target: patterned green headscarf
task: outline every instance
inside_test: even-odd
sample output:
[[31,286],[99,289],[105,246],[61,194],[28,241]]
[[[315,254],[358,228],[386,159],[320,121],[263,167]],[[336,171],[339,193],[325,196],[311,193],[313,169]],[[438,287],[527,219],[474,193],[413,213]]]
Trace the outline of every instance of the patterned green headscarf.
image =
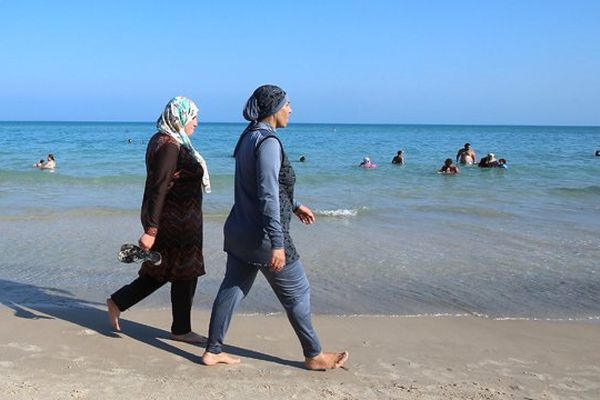
[[185,148],[189,151],[192,156],[200,163],[204,171],[202,182],[203,189],[207,193],[211,192],[210,180],[206,163],[204,159],[200,154],[193,146],[188,136],[184,130],[186,124],[191,120],[198,115],[199,110],[196,104],[188,98],[181,96],[177,96],[169,101],[160,117],[158,118],[156,126],[159,132],[166,134],[172,137]]

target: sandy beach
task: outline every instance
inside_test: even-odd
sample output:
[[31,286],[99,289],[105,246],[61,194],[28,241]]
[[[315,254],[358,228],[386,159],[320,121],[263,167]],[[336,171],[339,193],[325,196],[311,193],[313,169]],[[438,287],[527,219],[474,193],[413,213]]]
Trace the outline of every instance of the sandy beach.
[[[289,399],[310,400],[600,400],[600,50],[600,0],[566,1],[225,1],[132,2],[0,1],[0,177],[0,400],[221,400]],[[192,332],[207,337],[213,303],[225,314],[241,289],[244,296],[229,327],[222,350],[241,360],[240,365],[204,365],[204,345],[172,340],[171,329],[190,339],[187,312],[191,305]],[[342,369],[307,371],[302,349],[279,298],[299,316],[300,336],[313,337],[303,320],[308,309],[324,352],[349,352]],[[128,243],[159,252],[162,260],[143,264],[140,256],[122,257]],[[109,322],[106,299],[112,296],[122,311],[119,333],[112,302]],[[267,261],[278,274],[249,272]],[[183,321],[172,323],[172,303]],[[456,174],[439,173],[447,161]],[[403,163],[392,162],[401,151]]]
[[[346,368],[324,372],[311,372],[302,368],[300,347],[284,315],[239,315],[234,319],[228,338],[228,351],[242,358],[240,366],[206,367],[200,363],[201,347],[169,340],[170,309],[135,309],[124,313],[122,322],[123,333],[115,334],[109,330],[104,309],[101,305],[78,308],[25,308],[15,304],[6,304],[0,308],[0,391],[2,399],[163,399],[186,398],[233,399],[246,398],[285,399],[594,399],[600,398],[600,325],[592,322],[574,322],[491,320],[473,317],[399,317],[367,316],[351,317],[315,316],[315,325],[327,350],[348,350],[351,356]],[[208,312],[194,310],[193,319],[198,333],[206,334]]]

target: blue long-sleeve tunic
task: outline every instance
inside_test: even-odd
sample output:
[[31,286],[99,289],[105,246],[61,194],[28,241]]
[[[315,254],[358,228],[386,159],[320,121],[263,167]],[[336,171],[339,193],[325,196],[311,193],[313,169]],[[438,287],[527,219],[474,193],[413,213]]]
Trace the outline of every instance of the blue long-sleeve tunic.
[[280,176],[283,168],[293,171],[283,152],[280,142],[274,135],[275,131],[271,126],[263,123],[256,123],[246,129],[240,138],[234,154],[236,161],[234,191],[234,204],[224,227],[224,250],[236,257],[246,262],[265,265],[269,263],[273,249],[286,249],[286,262],[294,261],[290,257],[297,258],[289,233],[289,222],[292,210],[298,207],[293,198],[293,190],[285,193],[282,204],[280,197]]

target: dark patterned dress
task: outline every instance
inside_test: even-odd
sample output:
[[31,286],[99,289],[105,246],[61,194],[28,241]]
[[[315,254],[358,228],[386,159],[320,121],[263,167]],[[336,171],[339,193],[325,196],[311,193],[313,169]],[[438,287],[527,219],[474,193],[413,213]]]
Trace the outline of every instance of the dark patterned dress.
[[298,260],[300,256],[297,252],[296,248],[290,235],[290,225],[293,212],[294,200],[294,188],[296,180],[295,172],[283,148],[283,145],[277,136],[270,134],[257,143],[257,150],[264,141],[269,138],[277,139],[281,147],[282,157],[282,161],[278,178],[279,184],[280,222],[284,238],[284,248],[286,260],[286,264],[290,264]]
[[158,281],[190,280],[205,274],[203,254],[202,178],[204,171],[194,157],[172,137],[158,132],[150,140],[146,154],[146,163],[147,175],[141,213],[141,220],[145,233],[157,237],[152,250],[160,252],[162,256],[161,266],[155,266],[148,262],[142,264],[139,274],[149,276]]

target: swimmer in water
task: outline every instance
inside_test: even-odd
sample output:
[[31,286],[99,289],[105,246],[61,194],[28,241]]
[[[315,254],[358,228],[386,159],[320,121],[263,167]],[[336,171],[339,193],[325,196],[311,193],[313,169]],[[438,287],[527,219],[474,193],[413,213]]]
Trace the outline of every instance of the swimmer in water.
[[456,157],[456,161],[461,163],[462,164],[470,165],[476,163],[476,155],[474,151],[471,147],[470,143],[465,143],[464,147],[463,148],[458,150]]
[[457,166],[453,165],[453,160],[449,158],[445,160],[444,164],[438,172],[444,174],[452,175],[460,173],[459,172],[459,170]]
[[33,166],[40,169],[54,170],[56,166],[55,158],[53,154],[48,154],[47,161],[41,160],[37,163],[36,162]]
[[362,162],[359,165],[360,167],[368,169],[375,168],[376,168],[376,164],[372,163],[369,157],[364,157]]
[[496,158],[494,153],[488,153],[485,157],[481,159],[478,165],[481,168],[493,168],[498,167],[498,161]]
[[53,170],[56,166],[55,158],[53,154],[48,154],[47,159],[47,161],[39,168],[44,169],[49,169]]
[[402,165],[404,164],[403,150],[399,150],[397,153],[397,155],[393,157],[392,162],[393,164]]

